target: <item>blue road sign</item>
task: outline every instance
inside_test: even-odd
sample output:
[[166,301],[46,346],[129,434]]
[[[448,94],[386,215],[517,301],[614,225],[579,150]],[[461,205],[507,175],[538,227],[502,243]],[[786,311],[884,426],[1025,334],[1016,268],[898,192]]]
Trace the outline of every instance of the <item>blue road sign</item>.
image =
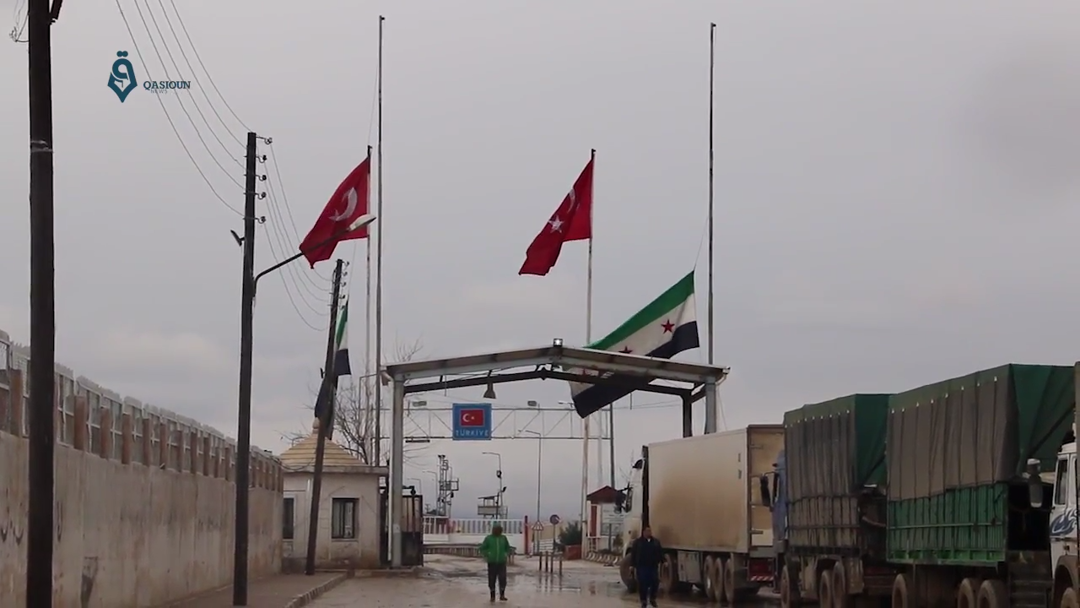
[[455,403],[452,407],[453,417],[452,436],[454,440],[490,440],[492,433],[492,407],[490,403],[467,404]]

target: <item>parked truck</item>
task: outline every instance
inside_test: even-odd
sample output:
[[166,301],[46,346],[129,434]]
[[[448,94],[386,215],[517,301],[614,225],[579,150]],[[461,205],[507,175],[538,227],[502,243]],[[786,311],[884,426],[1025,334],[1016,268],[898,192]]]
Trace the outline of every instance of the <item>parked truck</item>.
[[858,394],[809,405],[784,414],[784,452],[780,455],[774,475],[761,478],[760,488],[764,503],[772,505],[775,551],[774,588],[786,608],[811,600],[828,607],[878,603],[890,595],[896,570],[886,560],[886,482],[885,444],[890,395],[884,394]]
[[783,447],[784,430],[782,425],[752,425],[747,428],[650,444],[642,449],[642,458],[635,466],[630,488],[624,493],[624,543],[626,553],[620,565],[621,578],[629,590],[636,590],[628,551],[644,526],[649,526],[664,548],[665,555],[660,574],[660,590],[669,593],[697,586],[712,600],[732,603],[772,583],[773,544],[770,510],[760,497],[757,480],[771,472]]
[[[1052,493],[1042,500],[1051,504],[1051,517],[1049,528],[1051,563],[1054,569],[1051,591],[1051,608],[1080,608],[1080,576],[1078,572],[1077,555],[1080,544],[1080,529],[1077,525],[1077,508],[1080,495],[1080,473],[1077,469],[1076,433],[1080,419],[1080,411],[1076,411],[1071,431],[1066,435],[1063,446],[1058,454],[1053,479]],[[1076,393],[1080,393],[1080,362],[1074,365],[1074,385]],[[1041,497],[1032,492],[1031,500],[1033,505],[1038,503]]]
[[1072,366],[1010,365],[994,368],[894,395],[890,400],[888,428],[888,507],[887,558],[902,569],[895,577],[891,595],[893,607],[910,608],[943,605],[986,608],[1043,608],[1050,606],[1053,570],[1050,555],[1050,506],[1042,500],[1041,472],[1054,470],[1074,416],[1075,392]]
[[[858,445],[844,447],[831,431],[801,436],[827,445],[811,449],[790,447],[777,468],[779,501],[773,519],[783,536],[780,591],[783,597],[783,566],[788,566],[788,606],[802,599],[792,591],[816,590],[820,603],[836,607],[875,601],[881,586],[865,576],[868,567],[893,569],[887,603],[895,608],[933,608],[941,606],[964,608],[1077,608],[1076,510],[1075,437],[1071,429],[1076,406],[1074,367],[1010,364],[889,396],[883,464],[886,468],[884,561],[879,560],[880,540],[869,542],[877,522],[870,514],[862,524],[857,561],[851,547],[841,567],[820,568],[843,542],[806,557],[804,533],[799,505],[807,491],[803,479],[809,469],[819,484],[846,471],[818,471],[823,453],[833,460],[846,451],[860,458]],[[850,527],[850,498],[833,499],[831,521],[840,528]],[[1047,476],[1056,470],[1053,500],[1044,500]],[[874,483],[851,487],[852,495],[866,496]],[[847,424],[858,424],[864,413],[857,405]],[[853,569],[863,568],[862,589]],[[880,496],[863,504],[880,503]],[[815,565],[808,574],[807,561]]]

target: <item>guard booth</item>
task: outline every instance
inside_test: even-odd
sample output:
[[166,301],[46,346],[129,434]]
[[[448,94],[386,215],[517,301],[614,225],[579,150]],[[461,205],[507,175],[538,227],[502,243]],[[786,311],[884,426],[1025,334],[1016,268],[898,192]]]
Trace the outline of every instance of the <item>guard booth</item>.
[[[402,566],[409,567],[423,565],[424,548],[423,543],[423,525],[424,519],[423,496],[418,494],[413,487],[409,492],[402,491],[403,517],[401,526],[402,546]],[[389,509],[389,495],[387,486],[382,486],[380,490],[379,515],[380,527],[380,563],[385,567],[390,567],[390,555],[389,550],[392,528],[388,517]]]

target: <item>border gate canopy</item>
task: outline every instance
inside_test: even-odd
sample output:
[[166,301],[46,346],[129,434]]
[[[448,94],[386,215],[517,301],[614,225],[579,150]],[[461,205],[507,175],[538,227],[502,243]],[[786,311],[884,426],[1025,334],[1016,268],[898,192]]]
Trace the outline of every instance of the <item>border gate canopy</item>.
[[[433,360],[405,362],[386,366],[384,382],[404,383],[404,394],[408,394],[537,379],[552,379],[593,384],[613,384],[648,392],[690,397],[693,402],[704,397],[703,386],[710,382],[721,383],[728,374],[729,368],[621,353],[563,346],[543,347]],[[656,379],[685,384],[681,386],[653,384]]]

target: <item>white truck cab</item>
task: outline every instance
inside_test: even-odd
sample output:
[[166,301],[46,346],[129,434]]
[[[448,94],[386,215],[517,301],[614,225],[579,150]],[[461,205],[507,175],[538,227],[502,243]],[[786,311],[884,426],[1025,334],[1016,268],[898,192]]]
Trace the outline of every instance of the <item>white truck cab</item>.
[[[1054,581],[1051,607],[1059,608],[1080,608],[1080,580],[1077,569],[1077,556],[1080,549],[1080,530],[1077,525],[1077,497],[1079,492],[1076,456],[1076,444],[1075,440],[1062,446],[1052,480],[1043,477],[1042,481],[1053,484],[1053,489],[1049,529],[1051,561],[1054,565]],[[1032,495],[1033,503],[1036,496]]]

